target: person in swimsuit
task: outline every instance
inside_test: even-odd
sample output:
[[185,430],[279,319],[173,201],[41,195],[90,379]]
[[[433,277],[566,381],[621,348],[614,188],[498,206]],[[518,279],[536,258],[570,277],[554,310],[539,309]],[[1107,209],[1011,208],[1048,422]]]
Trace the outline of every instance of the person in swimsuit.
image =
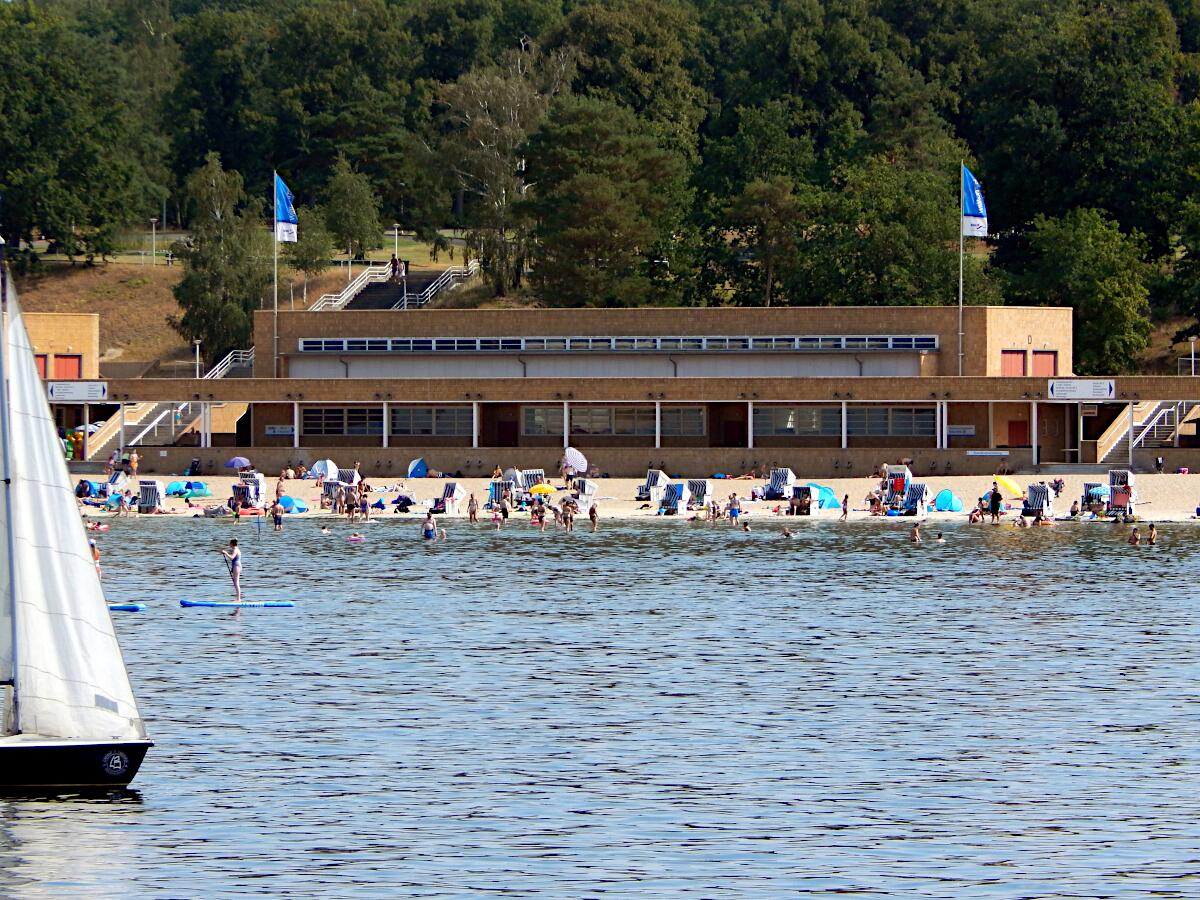
[[738,524],[738,520],[741,512],[741,502],[736,493],[732,493],[729,498],[727,510],[730,521],[730,524],[734,525]]
[[428,512],[422,524],[422,539],[426,541],[435,541],[440,537],[445,540],[445,533],[444,529],[439,529],[432,512]]
[[1138,528],[1134,526],[1127,540],[1128,544],[1136,546],[1141,545],[1141,537]]
[[479,507],[479,505],[474,494],[473,493],[469,495],[467,507],[468,517],[470,523],[477,523],[478,521],[477,515]]
[[219,551],[225,557],[234,589],[236,602],[242,603],[242,594],[240,584],[240,578],[242,567],[242,559],[237,539],[230,539],[228,550],[223,549]]
[[89,542],[90,550],[94,565],[98,578],[102,578],[101,553],[98,547],[95,539],[90,539]]
[[1148,530],[1148,534],[1147,543],[1152,546],[1157,544],[1158,532],[1154,523],[1150,523]]
[[273,521],[273,530],[278,532],[283,530],[284,508],[277,497],[271,508],[271,513]]
[[920,527],[919,523],[914,523],[910,532],[910,542],[914,544],[922,544],[922,538],[920,532]]
[[592,533],[598,530],[598,506],[593,502],[589,509],[588,515],[592,528]]

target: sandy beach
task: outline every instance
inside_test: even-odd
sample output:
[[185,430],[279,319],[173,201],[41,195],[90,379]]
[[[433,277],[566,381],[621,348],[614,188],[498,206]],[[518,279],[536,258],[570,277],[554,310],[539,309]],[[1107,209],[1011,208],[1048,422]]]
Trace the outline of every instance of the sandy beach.
[[[1136,476],[1137,516],[1142,521],[1180,522],[1196,520],[1195,511],[1200,502],[1200,476],[1171,474],[1140,474]],[[473,493],[482,505],[487,500],[489,479],[473,478],[454,479],[428,478],[385,481],[366,475],[373,490],[371,502],[383,498],[386,510],[372,510],[373,515],[398,519],[390,502],[402,488],[419,502],[407,515],[412,518],[424,515],[426,502],[441,496],[445,484],[452,479],[462,484],[467,496]],[[601,519],[656,518],[657,507],[634,500],[641,479],[599,479],[598,504]],[[934,476],[927,481],[933,495],[948,488],[964,501],[963,513],[929,511],[928,519],[945,521],[966,520],[966,510],[991,487],[992,476]],[[776,507],[787,508],[778,501],[749,500],[752,488],[760,488],[767,482],[760,480],[714,480],[714,493],[724,502],[733,491],[743,500],[744,513],[757,522],[777,518]],[[819,483],[832,489],[839,499],[848,493],[850,500],[850,519],[895,523],[897,518],[870,516],[865,499],[869,491],[878,486],[878,479],[859,477],[823,480]],[[306,502],[310,512],[288,516],[288,520],[326,518],[332,514],[319,509],[319,491],[315,481],[294,479],[286,481],[286,495]],[[1066,486],[1054,507],[1055,516],[1066,515],[1073,500],[1081,498],[1083,482],[1106,482],[1105,475],[1063,475]],[[212,497],[200,502],[214,504],[226,501],[237,478],[222,476],[202,478],[212,491]],[[1053,475],[1016,475],[1008,477],[1023,489]],[[194,515],[182,498],[168,498],[167,507],[173,514]],[[834,523],[840,518],[840,510],[824,509],[813,515],[813,520]],[[87,506],[84,514],[97,519],[112,514]],[[466,518],[465,499],[457,513],[447,514],[446,519]],[[267,478],[268,496],[274,496],[276,477]],[[153,476],[165,485],[183,476]],[[519,522],[529,517],[519,512],[514,519]],[[550,484],[561,489],[562,481],[556,478]],[[669,517],[684,523],[687,515]],[[809,481],[798,476],[798,485]],[[782,521],[794,520],[787,516],[779,516]]]

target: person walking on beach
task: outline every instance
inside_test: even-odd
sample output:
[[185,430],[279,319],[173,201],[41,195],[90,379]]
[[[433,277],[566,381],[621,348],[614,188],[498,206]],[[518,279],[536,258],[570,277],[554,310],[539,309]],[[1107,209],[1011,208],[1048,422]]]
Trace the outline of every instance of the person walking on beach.
[[479,507],[479,505],[474,494],[473,493],[469,495],[467,507],[468,517],[470,523],[477,523],[478,521],[477,515]]
[[240,584],[240,577],[242,569],[242,561],[241,552],[238,546],[238,541],[235,537],[229,541],[229,548],[220,550],[226,561],[234,589],[236,602],[242,603],[242,594]]
[[849,501],[849,495],[845,494],[842,501],[842,513],[839,521],[847,521],[848,517]]
[[132,477],[136,478],[137,477],[140,458],[136,450],[133,450],[130,455],[129,460],[129,464]]
[[992,489],[988,499],[988,510],[991,517],[991,524],[999,524],[1000,510],[1002,502],[1002,497],[996,482],[993,482]]

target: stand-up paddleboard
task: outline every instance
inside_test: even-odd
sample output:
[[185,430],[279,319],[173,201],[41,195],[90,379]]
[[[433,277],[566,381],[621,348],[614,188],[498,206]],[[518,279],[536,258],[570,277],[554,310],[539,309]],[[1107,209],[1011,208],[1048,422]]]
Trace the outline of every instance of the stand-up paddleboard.
[[202,601],[180,600],[180,606],[187,608],[199,607],[208,608],[291,608],[295,607],[295,603],[291,601],[246,601],[242,602],[230,601]]
[[146,610],[146,605],[139,603],[117,603],[108,605],[109,611],[140,612]]

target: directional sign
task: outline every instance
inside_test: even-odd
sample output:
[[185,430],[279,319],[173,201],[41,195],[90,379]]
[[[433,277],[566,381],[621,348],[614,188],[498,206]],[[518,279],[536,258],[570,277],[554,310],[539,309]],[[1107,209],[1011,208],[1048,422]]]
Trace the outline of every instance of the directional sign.
[[47,383],[47,395],[51,402],[64,403],[105,402],[108,398],[108,382],[92,381],[58,381]]
[[1048,384],[1048,397],[1057,400],[1109,400],[1115,397],[1115,380],[1083,379],[1059,380],[1051,379]]

